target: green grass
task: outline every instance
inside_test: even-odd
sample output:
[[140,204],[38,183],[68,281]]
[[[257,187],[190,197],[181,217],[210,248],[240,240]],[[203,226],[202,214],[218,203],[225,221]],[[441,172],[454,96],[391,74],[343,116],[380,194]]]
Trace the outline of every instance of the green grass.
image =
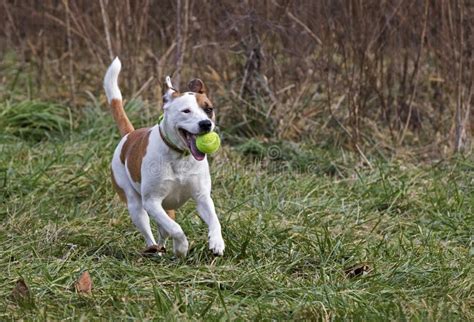
[[[419,164],[370,158],[373,170],[357,162],[355,156],[349,153],[281,142],[271,146],[255,142],[237,147],[227,146],[212,159],[213,195],[220,218],[227,247],[224,258],[215,258],[207,250],[206,226],[200,221],[191,202],[178,212],[178,220],[190,240],[190,254],[182,261],[168,254],[163,257],[145,258],[139,254],[144,247],[142,238],[132,225],[124,206],[113,193],[109,179],[109,164],[118,135],[110,116],[96,107],[88,109],[80,116],[52,108],[50,117],[42,118],[44,135],[39,137],[36,128],[28,136],[29,122],[10,123],[11,106],[5,103],[0,109],[1,121],[11,126],[0,129],[0,271],[0,320],[19,319],[33,320],[80,319],[128,320],[132,319],[211,320],[225,319],[280,320],[292,319],[415,320],[473,320],[474,194],[474,162],[469,158],[439,161],[432,164]],[[73,289],[74,282],[83,270],[89,270],[94,283],[92,296],[79,295]],[[10,295],[18,278],[23,278],[31,289],[31,300],[15,301]],[[371,269],[367,274],[351,277],[346,274],[348,267],[364,263]],[[135,124],[150,124],[151,120],[132,112]],[[36,120],[35,109],[29,109]]]

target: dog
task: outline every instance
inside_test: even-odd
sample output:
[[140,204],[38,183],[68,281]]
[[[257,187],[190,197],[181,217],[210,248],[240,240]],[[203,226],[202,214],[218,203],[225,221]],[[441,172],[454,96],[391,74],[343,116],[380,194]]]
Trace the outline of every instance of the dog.
[[[173,250],[176,257],[185,257],[189,246],[187,238],[181,227],[175,220],[175,210],[192,198],[196,202],[198,214],[208,226],[209,249],[216,255],[222,256],[225,248],[220,225],[211,196],[211,180],[208,162],[205,154],[201,153],[196,146],[196,136],[215,130],[215,113],[213,105],[208,96],[208,89],[201,79],[192,79],[188,85],[189,91],[182,93],[175,89],[169,76],[165,79],[166,88],[163,98],[163,108],[164,112],[162,120],[152,127],[135,130],[124,110],[121,92],[118,86],[118,78],[121,68],[121,63],[117,56],[108,69],[104,78],[104,88],[112,114],[122,137],[115,150],[111,164],[111,175],[114,188],[122,201],[126,202],[132,221],[144,237],[146,244],[145,253],[161,253],[166,251],[165,244],[167,237],[171,237],[173,241]],[[158,225],[158,242],[156,242],[150,226],[150,216]]]

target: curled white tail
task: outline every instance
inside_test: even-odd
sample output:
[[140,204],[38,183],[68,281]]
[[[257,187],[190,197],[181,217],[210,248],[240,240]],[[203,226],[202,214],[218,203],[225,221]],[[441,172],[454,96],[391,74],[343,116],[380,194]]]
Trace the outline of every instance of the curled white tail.
[[121,68],[121,63],[117,56],[108,69],[105,75],[104,80],[104,87],[109,105],[110,105],[112,114],[122,136],[123,136],[135,130],[127,116],[123,107],[122,96],[120,90],[118,86],[118,76],[120,72]]
[[122,96],[120,90],[118,86],[118,76],[120,72],[121,68],[121,63],[118,57],[116,57],[111,64],[108,69],[105,75],[104,80],[104,87],[109,104],[114,99],[122,100]]

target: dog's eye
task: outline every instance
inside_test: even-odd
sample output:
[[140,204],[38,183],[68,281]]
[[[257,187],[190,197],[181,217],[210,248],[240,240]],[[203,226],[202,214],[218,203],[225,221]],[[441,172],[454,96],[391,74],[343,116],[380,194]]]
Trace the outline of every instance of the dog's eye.
[[211,108],[205,108],[204,111],[207,115],[212,115],[213,109]]
[[182,112],[187,114],[191,112],[191,110],[190,109],[186,109],[182,111]]

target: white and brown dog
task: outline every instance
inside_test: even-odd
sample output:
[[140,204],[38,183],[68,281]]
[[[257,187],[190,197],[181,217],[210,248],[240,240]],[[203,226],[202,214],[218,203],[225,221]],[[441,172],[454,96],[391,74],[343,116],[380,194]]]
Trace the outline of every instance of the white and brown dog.
[[[164,252],[166,239],[169,235],[173,240],[174,255],[185,256],[188,250],[188,241],[181,227],[175,220],[175,210],[191,198],[196,201],[198,214],[209,227],[209,248],[215,255],[223,255],[225,247],[220,225],[211,196],[211,180],[206,155],[198,151],[196,144],[196,136],[211,131],[215,128],[215,117],[213,107],[207,95],[208,89],[200,79],[194,79],[188,85],[190,92],[179,93],[173,86],[170,77],[166,78],[167,89],[163,99],[164,118],[156,126],[135,130],[124,111],[121,94],[117,81],[121,66],[120,60],[116,57],[105,74],[104,87],[113,115],[121,134],[122,138],[114,152],[111,168],[113,185],[120,198],[127,203],[131,219],[146,240],[146,253]],[[159,238],[157,243],[151,230],[149,216],[155,220],[158,225]]]

